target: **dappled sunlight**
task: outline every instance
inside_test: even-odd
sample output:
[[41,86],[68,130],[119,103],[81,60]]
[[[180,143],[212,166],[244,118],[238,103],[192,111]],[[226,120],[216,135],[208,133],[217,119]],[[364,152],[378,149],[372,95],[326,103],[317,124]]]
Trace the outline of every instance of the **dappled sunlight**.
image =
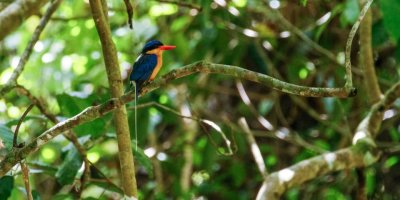
[[106,1],[90,0],[78,1],[8,0],[0,9],[0,190],[4,199],[36,199],[260,199],[277,200],[346,199],[397,198],[399,189],[396,173],[399,165],[400,118],[399,83],[400,0],[374,1],[370,0],[322,1],[299,0],[295,1],[271,0],[196,0]]
[[336,156],[335,153],[326,153],[328,154],[324,154],[323,157],[324,159],[327,163],[329,167],[329,168],[333,168],[334,164],[336,160]]
[[280,170],[278,173],[278,177],[280,182],[287,182],[291,180],[295,175],[295,172],[293,170],[289,169],[282,169],[284,170]]
[[357,131],[354,136],[353,139],[353,144],[355,144],[360,140],[366,139],[368,136],[368,134],[364,131]]

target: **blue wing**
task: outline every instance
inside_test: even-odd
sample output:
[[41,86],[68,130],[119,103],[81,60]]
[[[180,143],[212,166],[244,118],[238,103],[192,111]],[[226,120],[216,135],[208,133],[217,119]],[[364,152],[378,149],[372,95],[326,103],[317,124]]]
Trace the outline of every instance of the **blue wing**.
[[157,64],[157,56],[153,54],[142,54],[136,62],[134,63],[132,73],[131,71],[130,77],[130,81],[141,82],[143,82],[149,79],[151,75]]
[[134,64],[133,67],[132,71],[130,75],[130,81],[134,81],[136,85],[136,93],[138,94],[140,90],[143,83],[149,79],[151,75],[157,64],[157,56],[153,54],[141,54]]

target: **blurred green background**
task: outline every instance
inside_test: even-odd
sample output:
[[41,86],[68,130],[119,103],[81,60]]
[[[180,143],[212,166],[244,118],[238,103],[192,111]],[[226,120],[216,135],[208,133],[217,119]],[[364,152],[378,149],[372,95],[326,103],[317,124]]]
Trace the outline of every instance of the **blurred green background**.
[[[355,85],[358,89],[358,96],[350,99],[324,98],[297,98],[254,83],[214,74],[197,74],[179,79],[140,98],[138,104],[153,104],[138,109],[138,150],[135,161],[138,187],[141,199],[254,199],[261,185],[262,180],[243,132],[238,125],[238,120],[244,116],[255,135],[269,172],[276,171],[326,151],[332,151],[351,145],[352,131],[369,110],[363,79],[358,59],[359,43],[356,35],[352,53]],[[110,26],[117,49],[123,78],[127,77],[134,61],[147,39],[158,39],[165,44],[176,45],[176,49],[165,53],[161,75],[169,71],[200,60],[233,65],[276,77],[294,84],[322,87],[342,87],[344,83],[344,49],[349,32],[360,11],[359,1],[355,0],[288,1],[284,0],[194,0],[180,1],[196,5],[201,9],[150,0],[133,0],[133,30],[128,28],[124,1],[108,0]],[[43,32],[18,82],[46,104],[48,109],[61,120],[74,116],[88,106],[100,104],[110,98],[100,43],[87,1],[64,0]],[[31,183],[35,199],[76,199],[75,189],[82,174],[82,159],[74,147],[62,136],[58,136],[26,159],[31,171]],[[88,151],[88,158],[95,165],[91,169],[91,178],[82,194],[82,199],[121,199],[117,144],[111,113],[103,117],[73,129]],[[400,0],[377,0],[372,5],[373,18],[372,39],[376,69],[381,89],[385,91],[399,79]],[[358,185],[356,170],[348,170],[321,176],[305,184],[289,189],[282,199],[354,199]],[[399,148],[387,148],[378,162],[365,169],[367,195],[372,199],[400,199],[400,165]],[[39,14],[25,20],[24,24],[0,42],[0,84],[6,83],[40,20]],[[0,99],[0,127],[3,144],[15,128],[17,121],[30,103],[28,98],[13,90]],[[387,112],[377,142],[381,148],[396,147],[400,139],[400,100]],[[27,143],[54,125],[35,107],[21,126],[19,140]],[[25,192],[20,171],[14,168],[7,177],[0,178],[0,199],[25,199]],[[319,53],[276,19],[274,9],[278,10],[283,16],[312,40],[330,51],[337,59],[337,63]],[[209,120],[222,130],[232,142],[234,153],[231,157],[221,154],[227,150],[223,139],[216,128],[177,115],[169,110],[162,109],[157,103],[172,109],[183,115]],[[133,104],[127,105],[132,139],[134,131]],[[242,85],[252,104],[244,103],[237,88]],[[260,118],[268,120],[277,131],[268,131]],[[188,165],[192,172],[185,178],[183,172]],[[188,187],[182,186],[182,178],[190,182]]]

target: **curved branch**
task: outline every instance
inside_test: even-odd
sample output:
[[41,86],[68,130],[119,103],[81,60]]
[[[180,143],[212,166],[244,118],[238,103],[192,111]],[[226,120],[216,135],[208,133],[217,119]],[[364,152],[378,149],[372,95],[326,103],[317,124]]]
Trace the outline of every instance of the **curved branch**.
[[301,184],[316,177],[335,171],[346,169],[351,169],[359,167],[367,166],[375,162],[379,157],[377,153],[372,151],[362,151],[357,145],[352,147],[321,155],[302,161],[292,166],[270,174],[264,181],[262,186],[260,189],[256,199],[261,200],[266,199],[271,200],[280,199],[280,197],[287,189]]
[[368,1],[364,6],[359,15],[358,19],[353,26],[349,34],[349,35],[348,39],[346,43],[345,56],[346,79],[346,82],[345,87],[348,88],[352,88],[353,86],[352,80],[351,65],[351,55],[352,43],[355,35],[360,24],[371,5],[373,1],[374,0],[368,0]]
[[380,101],[372,106],[369,113],[359,124],[353,139],[354,146],[344,149],[314,157],[300,162],[292,166],[270,174],[265,180],[257,195],[257,199],[277,199],[289,188],[303,183],[314,178],[328,173],[345,169],[353,169],[370,165],[376,162],[379,158],[379,152],[378,152],[373,138],[378,134],[379,127],[382,121],[382,114],[396,99],[400,97],[400,81],[386,92],[384,98]]
[[329,88],[313,87],[301,86],[294,84],[285,82],[264,74],[259,73],[248,70],[240,67],[229,65],[211,63],[204,61],[200,61],[195,63],[188,65],[182,68],[176,69],[156,80],[151,84],[149,84],[147,88],[142,89],[148,92],[161,86],[174,79],[175,79],[190,75],[197,72],[206,73],[214,73],[228,75],[237,78],[251,81],[259,83],[266,86],[271,87],[276,90],[287,93],[301,96],[310,97],[337,97],[342,98],[351,97],[356,95],[356,88]]
[[[18,77],[19,77],[23,70],[27,61],[29,59],[33,49],[40,36],[51,16],[55,11],[58,7],[60,3],[63,0],[54,0],[49,6],[44,15],[40,20],[39,24],[36,28],[27,46],[22,55],[16,68],[13,72],[11,76],[8,80],[6,84],[0,88],[0,96],[2,96],[16,86]],[[1,19],[1,15],[0,18],[0,24],[2,24]],[[0,41],[1,39],[1,34],[0,36]],[[0,30],[2,30],[1,28],[0,26]],[[10,22],[14,23],[13,21]]]
[[300,29],[294,25],[283,16],[278,10],[270,8],[266,1],[265,0],[263,9],[268,10],[265,12],[264,10],[256,11],[259,13],[265,16],[270,20],[275,23],[279,26],[281,26],[286,29],[293,33],[307,44],[313,48],[320,54],[324,56],[330,60],[334,63],[340,66],[342,65],[336,58],[336,57],[332,52],[325,48],[321,46],[317,43],[311,39]]
[[[258,73],[235,66],[209,63],[204,61],[200,61],[172,71],[150,83],[144,86],[142,90],[141,95],[148,93],[179,78],[190,75],[197,72],[206,73],[215,73],[227,75],[237,78],[257,82],[263,85],[268,86],[283,92],[312,97],[325,97],[329,96],[334,97],[347,97],[355,94],[355,89],[348,91],[343,88],[320,88],[300,86],[284,82],[266,75]],[[43,145],[56,136],[67,130],[69,130],[84,123],[89,122],[100,117],[113,110],[122,106],[135,98],[135,91],[131,91],[118,98],[113,98],[100,105],[88,107],[80,113],[64,121],[57,124],[42,134],[25,147],[9,154],[6,157],[0,164],[0,176],[2,176],[8,172],[17,162],[23,159],[31,153],[37,150]]]

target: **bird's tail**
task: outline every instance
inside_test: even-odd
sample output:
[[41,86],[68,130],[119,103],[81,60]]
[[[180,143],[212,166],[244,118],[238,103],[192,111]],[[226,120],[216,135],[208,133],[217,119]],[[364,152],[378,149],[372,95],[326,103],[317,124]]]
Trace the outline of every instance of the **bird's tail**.
[[139,92],[138,89],[136,82],[132,81],[131,84],[133,85],[135,92],[135,100],[134,104],[135,108],[134,112],[135,128],[135,151],[139,150],[138,149],[138,144],[137,123],[137,100]]
[[134,97],[138,97],[140,92],[142,88],[142,86],[144,82],[140,81],[130,81],[129,84],[130,85],[126,88],[125,93],[130,92],[128,91],[132,90],[132,87],[136,92],[136,96]]
[[125,91],[125,93],[128,92],[133,88],[135,91],[134,109],[134,116],[135,124],[134,122],[135,130],[135,141],[136,145],[135,150],[136,152],[138,148],[138,141],[137,124],[137,99],[138,99],[142,84],[143,84],[143,82],[137,81],[131,81],[129,86]]

